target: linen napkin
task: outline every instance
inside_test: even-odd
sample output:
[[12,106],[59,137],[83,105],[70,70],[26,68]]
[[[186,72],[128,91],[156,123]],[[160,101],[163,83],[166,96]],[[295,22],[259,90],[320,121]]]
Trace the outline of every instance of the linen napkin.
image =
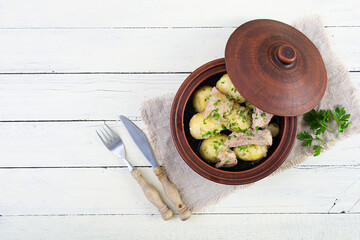
[[[175,147],[172,140],[170,130],[170,112],[174,93],[167,95],[144,102],[141,108],[141,116],[148,129],[152,146],[159,163],[161,163],[169,178],[177,187],[185,204],[193,211],[198,211],[211,204],[215,203],[237,189],[249,186],[250,184],[234,186],[219,184],[206,179],[202,177],[195,172],[182,160]],[[336,141],[324,144],[326,150],[342,139],[356,133],[360,133],[360,108],[359,93],[357,89],[350,80],[348,72],[346,69],[331,49],[329,41],[320,18],[316,17],[309,17],[298,21],[293,26],[306,35],[315,45],[321,54],[324,61],[327,72],[328,79],[327,88],[324,97],[315,109],[333,109],[340,104],[344,106],[347,112],[351,114],[350,120],[353,123],[343,133],[339,135],[339,139],[334,139],[334,134],[325,133],[324,139],[333,139]],[[303,147],[301,141],[296,140],[292,150],[290,154],[281,167],[272,174],[274,174],[292,167],[305,161],[307,157],[313,154],[312,148],[307,147]],[[309,130],[302,116],[298,116],[298,132]]]

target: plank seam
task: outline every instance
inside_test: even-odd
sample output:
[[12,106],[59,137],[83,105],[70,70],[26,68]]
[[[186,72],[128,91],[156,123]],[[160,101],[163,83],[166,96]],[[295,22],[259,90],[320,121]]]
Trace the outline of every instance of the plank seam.
[[[121,120],[114,119],[73,119],[55,120],[48,120],[44,119],[46,120],[0,120],[0,123],[29,123],[27,122],[35,123],[39,122],[40,123],[53,123],[53,122],[57,123],[76,122],[116,122]],[[139,122],[141,121],[141,117],[139,115],[138,117],[134,116],[129,116],[128,118],[132,121]]]
[[[302,212],[296,213],[292,212],[286,213],[278,212],[280,213],[271,213],[267,212],[263,213],[234,213],[221,212],[217,213],[192,213],[192,215],[196,215],[200,216],[205,215],[359,215],[360,213],[360,212],[351,212],[347,213],[343,212],[338,213],[316,212]],[[8,215],[0,215],[0,217],[55,217],[65,217],[86,216],[145,216],[160,216],[160,214],[145,214],[147,213],[140,214],[136,214],[119,213],[109,214],[104,213],[106,214],[30,214]],[[179,214],[175,214],[173,215],[177,215]]]
[[160,75],[164,75],[185,74],[190,74],[191,72],[174,71],[164,72],[161,71],[157,72],[111,72],[113,71],[107,72],[80,72],[57,72],[51,71],[53,72],[0,72],[0,75],[87,75],[91,74],[102,75],[100,74],[106,75],[110,74],[115,75],[115,74],[122,75],[156,75],[156,74]]
[[[187,75],[192,73],[193,72],[183,71],[171,71],[167,72],[163,71],[153,72],[111,72],[113,71],[107,72],[102,72],[104,71],[96,72],[56,72],[52,71],[54,72],[0,72],[0,75],[177,75],[175,74],[182,75]],[[360,73],[360,70],[350,70],[347,72],[352,73]]]
[[[68,30],[90,30],[95,29],[93,30],[108,29],[113,29],[120,30],[118,29],[130,30],[153,29],[234,29],[238,27],[239,26],[112,26],[90,27],[77,27],[65,26],[63,27],[0,27],[0,30],[63,30],[61,29]],[[356,25],[324,25],[324,28],[356,28],[360,27],[360,26]]]

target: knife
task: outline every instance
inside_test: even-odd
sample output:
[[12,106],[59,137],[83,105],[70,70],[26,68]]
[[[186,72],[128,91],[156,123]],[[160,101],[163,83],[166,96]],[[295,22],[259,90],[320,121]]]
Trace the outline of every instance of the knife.
[[157,176],[163,187],[166,195],[175,206],[179,213],[179,216],[182,221],[184,221],[191,217],[191,212],[183,203],[181,199],[178,191],[174,184],[170,182],[161,167],[157,164],[154,156],[148,141],[144,133],[133,123],[127,118],[121,114],[120,119],[136,144],[143,154],[145,156],[152,166],[155,174]]

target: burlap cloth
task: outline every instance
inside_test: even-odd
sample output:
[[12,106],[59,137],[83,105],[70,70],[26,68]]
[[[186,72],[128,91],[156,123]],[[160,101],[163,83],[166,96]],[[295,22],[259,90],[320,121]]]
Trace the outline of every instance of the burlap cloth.
[[[215,203],[237,189],[246,187],[252,184],[236,186],[223,185],[213,182],[202,177],[195,172],[182,160],[175,147],[172,140],[170,130],[170,111],[174,95],[174,93],[158,98],[149,100],[143,103],[141,109],[142,119],[147,126],[152,146],[158,161],[164,168],[167,173],[169,178],[178,188],[185,204],[193,211],[198,211],[211,204]],[[344,106],[348,113],[351,113],[351,118],[352,124],[339,137],[335,142],[327,143],[324,148],[327,149],[342,139],[360,131],[360,116],[359,93],[349,78],[348,72],[331,49],[328,38],[324,30],[324,26],[318,17],[310,17],[296,22],[293,26],[306,35],[316,46],[320,52],[324,61],[327,70],[328,82],[326,92],[316,109],[332,109],[341,104]],[[303,147],[301,141],[296,140],[293,149],[289,156],[279,169],[272,174],[275,174],[292,167],[305,161],[307,157],[313,154],[311,147]],[[298,132],[308,130],[305,124],[302,115],[298,119]],[[334,134],[325,133],[324,139],[334,139]]]

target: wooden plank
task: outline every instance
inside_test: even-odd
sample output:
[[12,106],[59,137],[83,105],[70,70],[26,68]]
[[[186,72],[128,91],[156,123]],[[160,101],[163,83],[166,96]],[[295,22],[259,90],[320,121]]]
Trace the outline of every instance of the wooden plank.
[[[60,169],[0,169],[0,191],[3,195],[0,199],[0,212],[2,216],[35,215],[86,214],[158,214],[157,210],[144,196],[141,189],[130,175],[127,168],[115,169],[91,168],[81,169],[64,168]],[[331,210],[337,213],[344,212],[359,213],[351,209],[355,203],[346,200],[339,211],[333,208],[335,200],[342,197],[344,189],[349,189],[358,179],[360,172],[360,167],[323,167],[325,168],[292,169],[264,179],[247,188],[238,190],[214,206],[200,213],[218,214],[225,213],[327,213]],[[143,174],[164,196],[163,191],[151,168],[140,168]],[[360,190],[354,187],[351,194],[360,196]],[[172,206],[166,198],[167,205]]]
[[348,187],[343,190],[340,197],[335,200],[334,203],[333,207],[331,208],[329,212],[341,212],[352,211],[356,211],[355,205],[359,203],[360,201],[360,178],[355,181]]
[[113,120],[117,120],[119,115],[121,114],[134,118],[139,118],[140,114],[139,110],[141,103],[147,99],[156,97],[168,93],[175,93],[188,74],[110,74],[60,75],[24,75],[0,75],[0,89],[2,89],[0,97],[0,120]]
[[[0,128],[2,133],[0,136],[0,144],[2,148],[0,152],[0,167],[85,167],[108,166],[126,166],[123,162],[108,151],[97,136],[96,131],[104,122],[36,122],[32,123],[0,123]],[[107,123],[119,133],[126,144],[126,153],[129,160],[136,166],[151,166],[137,147],[120,122],[109,122]],[[146,132],[144,124],[140,121],[136,121],[137,125]]]
[[[104,123],[100,121],[98,122],[16,122],[0,123],[0,144],[1,148],[0,155],[0,167],[84,167],[119,166],[125,166],[123,162],[108,152],[96,135],[95,130]],[[346,167],[359,165],[360,146],[359,148],[360,135],[356,135],[341,142],[329,150],[316,157],[311,157],[304,163],[300,166],[342,166]],[[121,136],[126,145],[127,158],[136,166],[150,166],[129,135],[120,122],[108,122],[108,124],[118,132]],[[145,125],[140,121],[135,121],[136,124],[147,133]]]
[[158,215],[124,216],[115,215],[99,216],[64,216],[0,217],[0,223],[1,227],[0,238],[8,240],[33,239],[82,239],[91,240],[106,239],[110,240],[115,239],[227,239],[306,239],[343,239],[354,240],[360,238],[360,214],[280,214],[259,215],[257,214],[245,215],[210,215],[202,216],[194,215],[186,223],[174,218],[167,222],[162,221]]
[[[33,73],[45,72],[49,73],[58,72],[190,72],[208,61],[223,57],[226,43],[234,28],[159,28],[131,29],[8,29],[1,29],[0,48],[0,73],[22,73],[26,72]],[[355,39],[360,38],[360,28],[354,27],[339,28],[326,28],[338,54],[351,71],[360,71],[360,49]],[[26,39],[23,43],[18,39]]]
[[[58,74],[49,75],[27,74],[18,74],[14,75],[0,75],[0,121],[11,121],[15,120],[19,121],[38,120],[117,120],[120,113],[135,119],[139,119],[140,115],[139,109],[143,101],[168,93],[175,93],[188,74]],[[349,73],[354,83],[360,86],[360,72]]]
[[302,17],[315,14],[322,16],[326,24],[338,26],[349,25],[360,25],[360,19],[355,17],[360,6],[358,1],[312,1],[308,0],[304,1],[296,0],[284,5],[281,1],[271,1],[261,0],[249,2],[239,1],[228,1],[224,4],[214,1],[196,1],[184,0],[180,2],[166,2],[159,0],[149,2],[144,0],[134,2],[130,1],[125,2],[108,0],[90,2],[85,0],[79,1],[64,0],[60,2],[40,0],[35,0],[30,2],[3,0],[0,6],[0,27],[14,27],[19,28],[32,27],[144,27],[183,26],[187,27],[200,26],[237,26],[247,20],[258,18],[267,18],[290,22]]

